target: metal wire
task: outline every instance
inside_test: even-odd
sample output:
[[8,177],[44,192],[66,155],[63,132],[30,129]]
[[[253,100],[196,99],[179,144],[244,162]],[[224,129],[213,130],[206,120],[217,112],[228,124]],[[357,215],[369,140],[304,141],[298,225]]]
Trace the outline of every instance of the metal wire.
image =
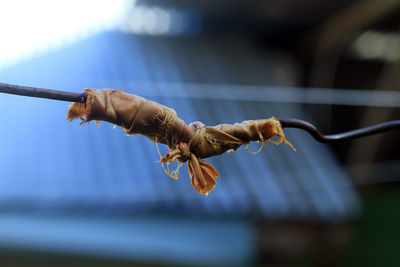
[[[368,127],[337,134],[329,135],[324,135],[313,125],[303,120],[287,118],[288,119],[279,119],[283,128],[298,128],[306,131],[316,140],[322,143],[331,143],[349,140],[362,137],[380,133],[396,129],[400,129],[400,120],[391,121],[382,123]],[[87,93],[75,93],[55,90],[32,87],[0,83],[0,93],[4,93],[11,94],[34,97],[58,100],[64,101],[86,103],[87,97]]]
[[337,134],[329,135],[324,135],[313,125],[305,121],[297,119],[292,119],[279,119],[283,128],[298,128],[307,131],[313,138],[319,142],[324,143],[333,143],[341,141],[345,141],[367,136],[384,132],[397,129],[400,129],[400,120],[396,120],[382,123],[367,127],[350,131]]
[[12,84],[0,83],[0,93],[4,93],[18,95],[34,97],[50,99],[65,101],[71,102],[75,102],[86,103],[87,93],[75,93],[55,90],[40,88],[24,86],[14,85]]

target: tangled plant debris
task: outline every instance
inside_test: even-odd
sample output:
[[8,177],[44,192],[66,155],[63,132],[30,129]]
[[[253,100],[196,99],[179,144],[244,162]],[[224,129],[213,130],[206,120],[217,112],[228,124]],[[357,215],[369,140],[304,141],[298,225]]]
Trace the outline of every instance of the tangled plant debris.
[[[97,123],[101,120],[120,126],[125,133],[129,135],[141,134],[149,138],[152,142],[166,144],[170,151],[165,155],[160,157],[160,161],[165,171],[170,177],[177,179],[181,163],[188,162],[188,168],[193,187],[202,194],[207,194],[216,186],[216,179],[220,176],[217,170],[209,163],[202,159],[222,154],[227,151],[235,151],[242,145],[255,141],[261,142],[262,146],[269,142],[277,144],[284,142],[295,150],[292,144],[287,141],[283,132],[281,124],[278,119],[274,118],[255,120],[247,120],[240,123],[230,124],[222,124],[214,126],[207,126],[200,122],[194,122],[188,125],[176,115],[175,110],[160,104],[135,95],[126,93],[120,90],[102,89],[87,89],[83,90],[88,94],[86,103],[73,103],[68,110],[67,119],[71,121],[80,118],[84,124],[93,120]],[[168,166],[177,160],[179,162],[177,170],[171,171]],[[271,140],[276,136],[278,140]]]

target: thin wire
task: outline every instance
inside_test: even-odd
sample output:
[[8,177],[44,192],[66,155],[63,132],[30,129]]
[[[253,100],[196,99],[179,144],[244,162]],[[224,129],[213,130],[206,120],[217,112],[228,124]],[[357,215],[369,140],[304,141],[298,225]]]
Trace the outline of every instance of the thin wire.
[[55,90],[40,88],[24,86],[15,85],[3,83],[0,83],[0,93],[4,93],[18,95],[34,97],[50,99],[65,101],[72,102],[86,103],[87,97],[87,93],[75,93]]
[[[288,118],[290,119],[279,119],[283,128],[298,128],[306,131],[316,140],[322,143],[332,143],[340,141],[344,141],[362,137],[396,129],[400,129],[400,120],[391,121],[382,123],[368,127],[342,133],[330,135],[323,135],[314,125],[302,120]],[[0,83],[0,93],[4,93],[11,94],[34,97],[50,99],[73,102],[86,103],[87,97],[87,93],[75,93],[55,90],[40,88]]]
[[[165,97],[184,98],[208,100],[231,100],[243,102],[253,101],[257,102],[280,103],[290,104],[295,103],[308,104],[331,105],[358,106],[363,107],[369,106],[373,107],[400,108],[400,91],[378,90],[380,91],[373,90],[314,88],[291,87],[255,85],[248,85],[204,83],[158,82],[137,82],[117,80],[98,81],[100,83],[106,83],[112,88],[133,88],[129,91],[134,91],[145,97]],[[155,87],[163,89],[161,90],[154,90]]]
[[324,143],[333,143],[341,141],[345,141],[367,136],[384,132],[397,129],[400,129],[400,120],[389,121],[371,126],[342,133],[330,135],[324,135],[313,125],[305,121],[297,119],[292,119],[279,119],[283,128],[298,128],[307,131],[313,138],[319,142]]

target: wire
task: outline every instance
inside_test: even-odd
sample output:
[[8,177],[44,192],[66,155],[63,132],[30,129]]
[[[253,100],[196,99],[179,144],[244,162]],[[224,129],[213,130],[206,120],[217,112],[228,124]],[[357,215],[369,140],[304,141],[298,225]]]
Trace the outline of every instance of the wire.
[[333,143],[341,141],[345,141],[367,136],[384,132],[397,129],[400,129],[400,120],[389,121],[371,126],[342,133],[330,135],[324,135],[313,125],[305,121],[297,119],[279,119],[283,128],[296,128],[304,130],[308,132],[313,138],[319,142],[324,143]]
[[[382,123],[368,127],[342,133],[330,135],[324,135],[313,125],[305,121],[297,119],[285,118],[287,119],[279,119],[283,128],[298,128],[306,131],[316,140],[322,143],[331,143],[349,140],[362,137],[397,129],[400,129],[400,120],[396,120]],[[0,93],[4,93],[11,94],[34,97],[58,100],[73,102],[86,103],[87,97],[87,93],[76,93],[40,88],[0,83]]]
[[0,92],[3,93],[18,95],[34,97],[50,99],[57,100],[72,102],[86,103],[87,93],[75,93],[55,90],[40,88],[24,86],[15,85],[3,83],[0,83]]

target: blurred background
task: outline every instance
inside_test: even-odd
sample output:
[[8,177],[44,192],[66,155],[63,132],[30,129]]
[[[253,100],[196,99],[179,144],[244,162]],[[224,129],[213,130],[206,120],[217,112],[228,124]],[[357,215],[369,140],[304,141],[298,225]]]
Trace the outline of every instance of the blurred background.
[[[258,155],[251,155],[246,149],[209,159],[221,174],[216,188],[205,198],[191,187],[187,167],[182,168],[178,182],[166,176],[157,161],[159,157],[155,145],[142,136],[127,136],[107,123],[86,127],[64,119],[70,103],[0,94],[0,266],[237,266],[398,266],[400,183],[399,133],[395,131],[349,142],[332,145],[319,144],[301,130],[286,129],[287,138],[298,149],[295,153],[286,145],[267,145]],[[209,125],[270,117],[303,119],[312,122],[324,133],[336,133],[400,118],[400,40],[399,1],[395,0],[308,0],[232,0],[212,1],[153,0],[75,1],[17,0],[0,2],[0,82],[78,92],[86,88],[116,88],[154,100],[171,107],[187,122],[199,120]]]

